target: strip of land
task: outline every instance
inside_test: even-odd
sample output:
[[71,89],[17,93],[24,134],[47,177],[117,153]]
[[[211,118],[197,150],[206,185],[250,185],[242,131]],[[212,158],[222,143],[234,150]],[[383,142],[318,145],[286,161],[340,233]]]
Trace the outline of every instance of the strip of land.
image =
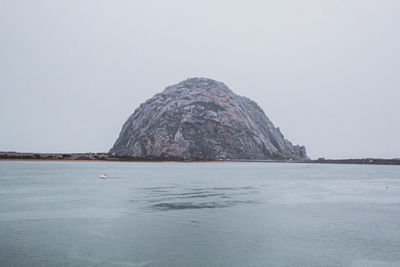
[[391,159],[371,158],[365,158],[361,159],[320,159],[308,161],[304,162],[315,163],[336,164],[362,164],[383,165],[400,165],[400,158]]
[[72,160],[85,160],[83,161],[92,160],[120,160],[117,158],[113,158],[111,154],[105,153],[34,153],[12,152],[0,152],[0,160]]
[[[138,162],[142,161],[153,162],[163,162],[167,161],[172,162],[188,162],[179,159],[151,158],[142,158],[122,157],[109,153],[33,153],[11,152],[0,152],[0,160],[26,160],[49,161],[47,160],[56,161],[127,161]],[[310,163],[333,164],[360,164],[383,165],[400,165],[400,158],[392,159],[371,158],[355,159],[329,159],[321,158],[316,160],[305,160],[301,161],[289,160],[224,160],[212,161],[215,162],[276,162],[299,163]],[[193,162],[206,162],[204,161],[190,161]]]

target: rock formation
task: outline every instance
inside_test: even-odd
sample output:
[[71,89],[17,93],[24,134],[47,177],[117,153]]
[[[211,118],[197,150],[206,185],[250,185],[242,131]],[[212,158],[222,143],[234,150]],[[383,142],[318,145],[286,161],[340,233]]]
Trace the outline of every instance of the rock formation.
[[124,156],[147,160],[257,160],[280,159],[307,159],[306,151],[304,146],[292,145],[273,124],[258,105],[250,99],[236,95],[223,83],[204,78],[191,78],[172,86],[167,87],[164,91],[156,95],[139,106],[123,126],[119,136],[110,152],[120,156]]

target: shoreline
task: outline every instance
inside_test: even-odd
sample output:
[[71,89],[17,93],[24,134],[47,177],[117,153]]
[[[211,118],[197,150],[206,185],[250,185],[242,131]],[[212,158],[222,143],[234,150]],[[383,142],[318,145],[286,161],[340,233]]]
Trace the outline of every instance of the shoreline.
[[0,161],[50,161],[73,162],[136,162],[159,163],[251,163],[249,162],[258,163],[308,163],[313,164],[317,163],[322,164],[347,164],[370,165],[400,165],[400,158],[394,159],[365,158],[361,159],[328,159],[322,158],[315,160],[238,160],[188,160],[156,158],[150,159],[124,157],[120,157],[107,153],[31,153],[9,152],[0,152]]

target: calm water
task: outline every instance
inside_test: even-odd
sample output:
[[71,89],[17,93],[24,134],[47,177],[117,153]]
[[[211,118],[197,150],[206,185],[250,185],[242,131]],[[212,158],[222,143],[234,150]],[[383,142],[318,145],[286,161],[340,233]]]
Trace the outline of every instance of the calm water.
[[[240,266],[400,266],[400,166],[389,166],[250,163],[218,164],[192,163],[48,162],[22,162],[0,161],[0,266]],[[111,178],[104,180],[98,178],[104,172],[108,172]]]

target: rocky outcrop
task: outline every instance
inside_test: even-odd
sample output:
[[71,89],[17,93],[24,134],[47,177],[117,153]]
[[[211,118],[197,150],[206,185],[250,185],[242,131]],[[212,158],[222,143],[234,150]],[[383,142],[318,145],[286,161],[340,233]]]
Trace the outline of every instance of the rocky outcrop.
[[181,160],[232,160],[299,159],[308,159],[304,146],[293,146],[273,124],[258,105],[250,99],[236,95],[223,83],[204,78],[191,78],[172,86],[167,87],[164,91],[156,95],[139,106],[123,126],[119,136],[110,152],[120,156],[126,156],[140,159]]

